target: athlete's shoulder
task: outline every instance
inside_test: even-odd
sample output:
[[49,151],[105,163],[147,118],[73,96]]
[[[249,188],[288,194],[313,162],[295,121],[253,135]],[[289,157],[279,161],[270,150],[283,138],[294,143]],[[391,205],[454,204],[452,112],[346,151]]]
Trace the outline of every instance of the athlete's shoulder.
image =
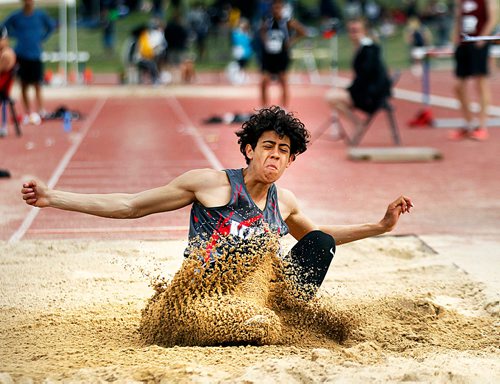
[[292,206],[296,204],[296,199],[295,194],[291,191],[287,189],[279,187],[276,186],[277,190],[278,198],[280,204],[285,204],[290,205]]
[[217,184],[222,185],[228,183],[227,177],[224,171],[207,168],[202,168],[200,169],[194,169],[187,172],[183,174],[183,178],[184,177],[194,181],[198,184],[206,184],[207,187],[216,185]]

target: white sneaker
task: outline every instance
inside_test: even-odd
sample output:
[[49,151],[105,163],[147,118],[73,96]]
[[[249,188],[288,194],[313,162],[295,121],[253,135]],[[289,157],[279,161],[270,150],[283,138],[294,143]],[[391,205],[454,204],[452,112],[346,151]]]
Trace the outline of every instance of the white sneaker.
[[40,115],[38,113],[34,112],[30,114],[29,119],[30,123],[34,125],[40,125],[42,121]]
[[0,128],[0,137],[4,137],[7,136],[8,133],[7,128],[8,127],[4,126]]

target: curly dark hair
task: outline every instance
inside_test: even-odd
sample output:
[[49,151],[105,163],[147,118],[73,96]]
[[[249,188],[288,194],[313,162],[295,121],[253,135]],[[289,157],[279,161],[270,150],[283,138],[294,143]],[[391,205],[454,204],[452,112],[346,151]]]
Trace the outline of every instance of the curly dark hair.
[[252,115],[242,126],[240,130],[236,132],[241,153],[245,156],[246,163],[249,164],[250,160],[246,155],[245,149],[247,144],[250,144],[253,149],[256,147],[258,140],[263,133],[267,131],[275,131],[282,139],[285,135],[290,139],[291,147],[291,156],[296,156],[306,151],[309,142],[310,134],[302,122],[291,113],[288,113],[278,106],[272,106],[269,108],[265,108]]

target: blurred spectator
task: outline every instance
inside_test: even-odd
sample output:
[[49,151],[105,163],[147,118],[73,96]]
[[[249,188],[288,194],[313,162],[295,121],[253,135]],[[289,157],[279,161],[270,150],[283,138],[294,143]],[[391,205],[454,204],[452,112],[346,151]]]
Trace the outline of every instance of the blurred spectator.
[[8,132],[7,127],[7,103],[10,95],[10,91],[13,84],[14,76],[14,70],[16,62],[16,56],[14,50],[9,46],[8,33],[6,27],[2,27],[0,30],[0,104],[2,108],[2,124],[0,127],[0,137],[6,136]]
[[[465,43],[461,41],[463,33],[472,36],[487,36],[492,34],[498,20],[498,0],[456,0],[456,14],[453,38],[456,45],[455,56],[455,73],[457,80],[455,87],[455,91],[460,104],[462,114],[466,122],[465,126],[449,135],[451,139],[463,139],[469,137],[476,140],[484,140],[488,138],[487,124],[488,110],[491,96],[488,79],[489,44],[483,41]],[[478,92],[480,108],[479,113],[479,126],[475,126],[469,100],[470,96],[466,87],[469,80],[473,81]]]
[[152,0],[152,7],[151,12],[153,17],[163,19],[164,15],[164,0]]
[[117,0],[102,0],[101,19],[103,35],[103,45],[106,53],[110,54],[114,54],[115,49],[116,31],[116,23],[118,16]]
[[320,16],[324,19],[342,19],[342,15],[340,10],[335,0],[320,0],[319,8],[320,14]]
[[173,81],[176,82],[180,81],[185,82],[189,82],[193,79],[194,64],[187,51],[188,49],[188,30],[182,21],[181,12],[179,9],[174,9],[171,17],[167,22],[164,34],[168,47],[166,57],[167,65],[172,74]]
[[246,78],[246,67],[253,54],[252,41],[252,34],[251,34],[249,21],[245,18],[241,18],[239,24],[232,32],[232,53],[234,61],[231,62],[228,67],[229,76],[232,83],[241,84],[245,82]]
[[345,4],[344,12],[345,14],[345,18],[350,19],[360,17],[364,16],[363,15],[363,11],[361,2],[357,0],[347,0]]
[[449,42],[452,14],[447,2],[443,0],[429,0],[422,13],[422,20],[431,28],[434,39],[435,45],[439,47],[447,45]]
[[381,15],[381,8],[376,1],[372,0],[368,0],[364,5],[364,14],[369,24],[369,28],[374,28],[378,25],[379,19]]
[[[133,34],[135,40],[131,47],[131,60],[136,65],[139,70],[140,75],[145,73],[145,74],[149,75],[152,84],[160,84],[160,71],[159,62],[164,55],[167,47],[163,31],[156,25],[152,25],[148,26],[144,25],[134,29]],[[143,80],[141,75],[139,79],[142,83]]]
[[404,12],[407,19],[411,18],[412,17],[418,17],[419,15],[417,6],[418,4],[417,0],[405,0],[404,3]]
[[[42,94],[43,64],[41,59],[42,53],[42,44],[51,35],[55,28],[55,23],[43,10],[35,9],[34,0],[23,0],[23,4],[22,9],[15,11],[5,20],[4,25],[7,29],[10,36],[16,39],[15,51],[17,56],[18,68],[18,73],[21,83],[21,90],[23,103],[26,115],[23,120],[24,123],[29,123],[37,125],[41,123],[41,118],[45,113]],[[33,109],[29,99],[28,90],[30,86],[34,86],[37,112]]]
[[404,36],[405,40],[408,45],[409,49],[409,58],[411,65],[411,72],[415,75],[420,76],[422,73],[422,67],[420,61],[413,57],[413,52],[415,48],[422,48],[428,46],[432,44],[432,35],[430,30],[424,25],[420,22],[418,17],[413,16],[408,19],[407,24],[404,31]]
[[356,108],[366,113],[372,113],[379,108],[384,100],[391,95],[391,82],[385,65],[383,61],[380,46],[375,41],[368,36],[365,24],[361,18],[352,19],[347,22],[347,31],[350,39],[355,49],[352,65],[354,76],[353,81],[347,89],[341,88],[333,88],[326,94],[326,99],[332,109],[339,112],[350,120],[354,126],[359,127],[361,122],[354,112]]
[[210,21],[209,15],[205,6],[202,1],[197,1],[190,9],[187,14],[187,21],[191,32],[193,33],[194,37],[197,55],[197,59],[201,61],[204,60],[206,51],[206,39],[209,31]]
[[306,31],[303,25],[293,18],[287,18],[282,14],[285,9],[283,0],[274,0],[272,6],[272,13],[271,17],[264,20],[260,29],[260,37],[262,42],[261,85],[261,106],[264,107],[268,106],[268,96],[267,92],[271,81],[276,77],[281,87],[282,91],[281,106],[287,109],[289,96],[287,73],[290,62],[290,54],[291,48],[296,41],[306,35]]

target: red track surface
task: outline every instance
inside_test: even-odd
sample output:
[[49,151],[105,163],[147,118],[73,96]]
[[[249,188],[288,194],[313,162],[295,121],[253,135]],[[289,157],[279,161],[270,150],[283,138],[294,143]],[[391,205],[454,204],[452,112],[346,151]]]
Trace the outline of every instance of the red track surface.
[[[249,112],[258,105],[257,85],[241,87],[238,97],[228,98],[215,91],[211,97],[173,96],[129,97],[113,96],[112,90],[106,98],[48,99],[48,110],[63,104],[85,113],[86,119],[73,123],[73,131],[69,134],[63,131],[61,122],[47,122],[38,127],[26,126],[20,139],[12,135],[0,140],[0,168],[10,169],[12,179],[0,179],[0,239],[9,240],[16,236],[30,239],[78,238],[103,239],[151,239],[186,238],[189,209],[126,221],[105,219],[51,209],[40,210],[23,230],[22,224],[32,209],[22,202],[19,192],[23,181],[35,176],[46,181],[57,180],[56,188],[84,192],[133,192],[165,184],[177,175],[192,168],[220,166],[229,168],[244,167],[244,160],[239,151],[234,133],[238,125],[203,125],[203,119],[228,112]],[[317,222],[345,224],[379,220],[390,200],[403,193],[411,197],[416,205],[412,214],[403,217],[395,233],[475,235],[500,239],[500,128],[491,128],[488,142],[449,142],[445,129],[409,129],[406,123],[422,108],[419,102],[394,100],[404,146],[431,146],[443,152],[444,160],[424,163],[394,163],[354,162],[347,159],[345,144],[332,140],[327,130],[318,138],[319,129],[329,115],[327,106],[323,100],[326,86],[293,86],[291,108],[312,132],[313,140],[310,149],[291,166],[279,184],[294,191],[307,214]],[[362,146],[391,146],[390,136],[383,116],[379,116],[362,142]],[[434,94],[451,97],[452,75],[440,72],[433,75],[431,89]],[[420,92],[420,82],[405,72],[397,87]],[[435,117],[459,117],[457,110],[440,107],[432,107]],[[492,78],[493,104],[500,107],[500,77]],[[63,171],[58,179],[55,174],[56,170]],[[66,155],[68,163],[61,163]],[[71,149],[77,150],[69,157]]]

